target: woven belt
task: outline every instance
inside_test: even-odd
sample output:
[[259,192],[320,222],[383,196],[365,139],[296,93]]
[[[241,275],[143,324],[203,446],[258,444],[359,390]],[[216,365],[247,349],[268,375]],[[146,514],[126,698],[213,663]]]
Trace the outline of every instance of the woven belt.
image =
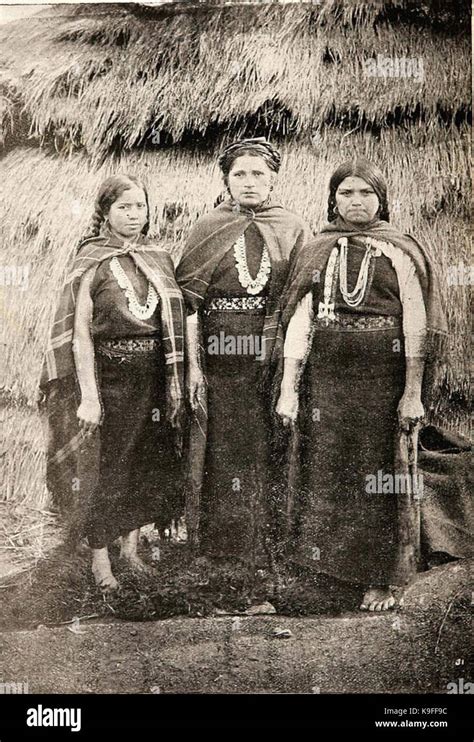
[[341,331],[359,331],[385,329],[391,328],[400,327],[402,322],[400,317],[391,315],[367,315],[345,314],[336,312],[334,320],[315,318],[314,325],[319,329],[332,329]]
[[230,311],[241,312],[257,310],[265,310],[266,304],[266,297],[262,296],[245,296],[241,297],[221,297],[211,299],[207,307],[207,311]]
[[138,353],[148,353],[155,352],[160,346],[160,338],[155,338],[144,337],[142,338],[125,338],[100,341],[97,345],[98,352],[110,357],[116,357],[123,354]]

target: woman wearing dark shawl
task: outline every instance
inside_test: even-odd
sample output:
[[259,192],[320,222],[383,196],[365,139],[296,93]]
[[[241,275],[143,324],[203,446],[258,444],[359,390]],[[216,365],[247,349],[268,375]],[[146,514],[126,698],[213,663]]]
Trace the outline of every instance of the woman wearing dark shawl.
[[277,410],[285,425],[297,423],[301,436],[299,496],[295,507],[293,557],[299,565],[361,586],[364,593],[361,609],[386,610],[396,603],[390,587],[406,584],[413,573],[414,554],[410,550],[410,520],[416,504],[397,492],[406,480],[394,477],[402,457],[399,453],[400,430],[411,431],[423,419],[422,383],[427,357],[431,361],[447,330],[431,258],[416,240],[390,226],[385,182],[382,173],[369,161],[361,158],[342,164],[331,177],[328,212],[329,223],[316,238],[295,255],[283,299],[282,323],[285,329],[284,370]]
[[111,570],[108,547],[117,537],[122,536],[121,554],[135,570],[148,571],[149,567],[138,557],[137,548],[140,526],[155,521],[165,527],[175,514],[180,445],[180,426],[183,392],[184,304],[174,277],[174,270],[170,255],[147,239],[149,216],[148,196],[144,186],[133,177],[118,175],[107,179],[99,189],[93,221],[93,236],[83,242],[75,258],[57,310],[44,365],[41,386],[46,395],[49,426],[47,482],[54,501],[69,521],[70,537],[87,536],[92,552],[92,568],[96,582],[105,591],[115,589],[118,584]]
[[219,160],[229,198],[199,220],[191,232],[176,273],[187,307],[189,382],[190,401],[194,412],[190,445],[191,467],[186,506],[186,517],[190,540],[207,556],[241,560],[252,567],[269,563],[277,515],[270,473],[270,395],[264,380],[270,375],[269,361],[272,357],[279,323],[278,304],[287,276],[288,260],[293,249],[302,247],[308,232],[302,219],[272,200],[271,193],[280,165],[280,155],[274,147],[263,139],[249,139],[234,143],[224,150]]

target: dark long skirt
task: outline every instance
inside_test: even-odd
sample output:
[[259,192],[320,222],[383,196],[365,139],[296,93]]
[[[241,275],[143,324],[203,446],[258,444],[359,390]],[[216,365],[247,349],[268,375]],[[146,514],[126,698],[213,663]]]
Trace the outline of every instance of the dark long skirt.
[[[270,447],[269,442],[270,418],[270,403],[261,389],[261,364],[254,355],[214,355],[206,353],[206,373],[208,384],[208,432],[201,506],[201,547],[204,554],[217,557],[236,558],[253,565],[267,564],[270,523],[269,502]],[[262,336],[263,314],[212,311],[204,320],[203,333],[205,348],[209,347],[210,338],[223,332],[228,336]]]
[[164,369],[164,362],[153,353],[139,352],[111,359],[98,352],[98,375],[104,415],[100,431],[100,455],[98,484],[91,498],[87,531],[88,542],[92,548],[101,548],[108,545],[118,537],[148,523],[155,522],[164,528],[178,512],[182,505],[179,501],[180,492],[179,467],[173,449],[173,437],[166,421]]
[[313,569],[347,581],[364,585],[382,586],[406,581],[397,573],[399,544],[396,492],[372,492],[374,481],[380,482],[380,476],[394,474],[394,455],[397,433],[397,406],[404,390],[405,370],[403,342],[392,342],[402,337],[400,328],[359,331],[332,329],[316,329],[311,352],[302,379],[303,398],[300,421],[302,434],[302,460],[300,497],[297,507],[295,560]]

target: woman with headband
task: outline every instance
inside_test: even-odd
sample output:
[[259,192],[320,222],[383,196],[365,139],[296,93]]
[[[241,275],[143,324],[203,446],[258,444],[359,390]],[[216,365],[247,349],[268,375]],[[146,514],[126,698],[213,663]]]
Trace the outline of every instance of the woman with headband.
[[187,498],[187,522],[192,542],[199,541],[201,553],[207,556],[241,560],[252,567],[269,564],[277,516],[270,474],[270,395],[265,380],[269,378],[279,322],[279,301],[287,276],[288,259],[293,249],[304,244],[308,231],[302,219],[274,201],[271,194],[280,166],[280,153],[266,139],[244,139],[225,148],[218,160],[229,198],[200,219],[190,233],[176,276],[187,305],[188,389],[195,417],[191,439],[191,474]]

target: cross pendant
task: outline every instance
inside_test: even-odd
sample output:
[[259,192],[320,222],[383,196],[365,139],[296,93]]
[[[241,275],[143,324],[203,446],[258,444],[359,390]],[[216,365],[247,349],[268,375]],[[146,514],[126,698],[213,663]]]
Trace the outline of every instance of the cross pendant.
[[334,302],[332,303],[326,300],[325,302],[319,302],[318,309],[318,319],[325,319],[327,324],[328,322],[336,320],[334,310],[335,306]]

